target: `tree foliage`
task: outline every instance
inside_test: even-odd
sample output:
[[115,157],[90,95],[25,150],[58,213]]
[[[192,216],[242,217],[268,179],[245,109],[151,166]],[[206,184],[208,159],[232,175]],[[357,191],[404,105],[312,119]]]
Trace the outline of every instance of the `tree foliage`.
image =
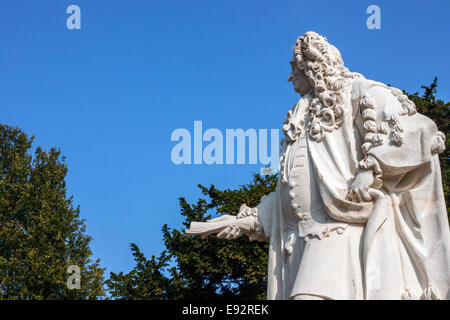
[[[89,245],[91,238],[85,234],[86,228],[85,222],[79,216],[80,212],[79,207],[73,208],[72,197],[67,197],[65,179],[67,172],[67,167],[59,150],[53,148],[47,152],[38,147],[32,156],[31,151],[34,136],[30,138],[18,128],[0,125],[0,299],[94,299],[104,295],[103,269],[99,267],[99,261],[92,262],[90,258],[92,254]],[[81,269],[81,290],[68,290],[67,285],[67,269],[69,265],[78,265]]]
[[107,283],[109,287],[113,298],[117,298],[138,300],[153,299],[163,299],[167,294],[172,284],[171,279],[167,278],[162,272],[167,266],[168,259],[164,252],[157,259],[154,255],[149,261],[141,252],[136,244],[132,243],[130,245],[136,264],[135,268],[130,272],[125,275],[122,271],[118,274],[111,273],[111,276]]

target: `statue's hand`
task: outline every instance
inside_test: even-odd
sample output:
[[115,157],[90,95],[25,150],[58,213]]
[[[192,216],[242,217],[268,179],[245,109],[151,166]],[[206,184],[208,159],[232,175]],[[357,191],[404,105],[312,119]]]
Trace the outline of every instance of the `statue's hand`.
[[352,184],[351,189],[346,198],[351,201],[368,202],[373,201],[369,191],[374,182],[374,177],[372,169],[360,169]]
[[217,234],[217,238],[223,238],[228,240],[235,239],[239,237],[244,234],[251,238],[252,238],[252,235],[256,229],[257,223],[257,208],[251,208],[243,204],[240,208],[239,212],[236,216],[236,221],[231,224]]
[[226,214],[216,218],[203,222],[191,222],[189,229],[185,230],[185,234],[188,236],[198,235],[202,237],[206,237],[216,233],[218,238],[222,238],[230,240],[235,239],[244,234],[248,236],[250,240],[255,240],[262,241],[266,240],[265,235],[258,223],[258,210],[255,208],[248,208],[245,204],[241,206],[239,213],[235,216]]
[[250,236],[253,231],[255,231],[256,222],[256,218],[252,216],[246,216],[248,217],[237,218],[233,223],[222,230],[217,234],[217,237],[229,240],[235,239],[239,237],[244,234]]

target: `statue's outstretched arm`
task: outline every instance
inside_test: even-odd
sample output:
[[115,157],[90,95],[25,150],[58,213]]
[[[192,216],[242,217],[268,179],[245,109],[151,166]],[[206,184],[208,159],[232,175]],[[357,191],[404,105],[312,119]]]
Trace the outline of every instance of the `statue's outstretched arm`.
[[265,241],[270,237],[266,234],[269,232],[264,232],[264,225],[268,226],[271,225],[267,221],[271,221],[273,196],[274,192],[268,196],[263,197],[260,204],[256,208],[251,208],[243,204],[240,208],[238,215],[224,215],[220,217],[203,222],[192,222],[189,229],[185,230],[185,235],[198,235],[205,237],[215,233],[218,238],[228,239],[229,240],[235,239],[243,235],[247,235],[250,240]]

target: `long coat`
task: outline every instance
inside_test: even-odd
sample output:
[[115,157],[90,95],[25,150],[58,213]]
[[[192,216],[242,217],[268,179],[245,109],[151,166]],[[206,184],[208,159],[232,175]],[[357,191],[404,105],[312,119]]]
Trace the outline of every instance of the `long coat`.
[[[419,113],[401,116],[401,123],[389,124],[392,115],[401,113],[404,107],[389,87],[381,83],[361,78],[353,81],[345,92],[344,122],[339,128],[325,134],[325,140],[318,142],[308,137],[308,148],[322,201],[329,217],[334,221],[343,223],[345,230],[342,235],[336,235],[325,240],[313,239],[315,245],[305,245],[304,239],[296,239],[304,244],[296,264],[298,268],[293,269],[286,254],[286,241],[293,241],[287,237],[286,219],[282,211],[283,189],[279,180],[276,191],[262,198],[258,207],[258,216],[266,237],[270,238],[267,299],[288,299],[292,296],[293,278],[298,285],[310,288],[306,293],[332,299],[450,299],[450,235],[441,179],[440,165],[436,149],[439,133],[433,121]],[[382,185],[372,192],[373,201],[359,203],[346,200],[349,188],[357,172],[358,164],[364,155],[360,148],[364,142],[365,131],[362,116],[364,110],[361,102],[365,97],[373,100],[378,124],[383,123],[387,125],[386,141],[365,150],[366,154],[377,161]],[[323,293],[327,285],[317,273],[310,270],[321,270],[324,277],[329,270],[332,277],[341,277],[338,288],[326,288],[329,294]],[[401,144],[391,142],[396,129],[402,136]],[[353,240],[339,243],[339,237],[347,237]],[[313,255],[308,250],[316,250]]]

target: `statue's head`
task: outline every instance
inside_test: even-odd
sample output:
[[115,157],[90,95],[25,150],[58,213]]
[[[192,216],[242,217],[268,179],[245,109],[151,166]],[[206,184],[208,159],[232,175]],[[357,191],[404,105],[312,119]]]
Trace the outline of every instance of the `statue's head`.
[[[309,90],[313,89],[317,96],[321,93],[327,91],[327,85],[332,79],[332,77],[344,76],[350,72],[345,66],[338,49],[328,43],[327,39],[314,32],[311,31],[298,38],[294,47],[293,46],[294,56],[290,63],[293,68],[288,80],[293,82],[295,91],[305,95]],[[306,93],[304,89],[309,89]]]
[[311,31],[298,38],[294,47],[293,46],[294,55],[291,62],[292,70],[288,80],[293,82],[295,90],[302,95],[311,92],[314,97],[312,100],[310,108],[310,134],[318,141],[322,140],[324,130],[330,132],[342,124],[344,108],[343,107],[344,99],[343,92],[349,80],[360,75],[350,72],[345,66],[338,49],[332,45],[328,43],[327,39],[314,32]]

